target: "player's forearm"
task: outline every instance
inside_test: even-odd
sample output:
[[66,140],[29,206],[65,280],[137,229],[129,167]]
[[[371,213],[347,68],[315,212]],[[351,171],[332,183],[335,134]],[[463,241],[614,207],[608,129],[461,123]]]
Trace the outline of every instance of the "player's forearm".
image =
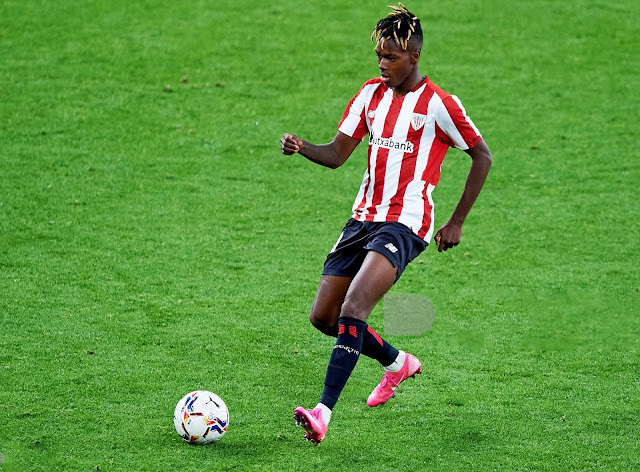
[[482,189],[492,163],[491,154],[485,156],[474,158],[466,181],[464,190],[460,200],[453,213],[451,221],[462,225],[476,200]]
[[298,152],[300,154],[309,160],[320,165],[334,169],[340,166],[344,162],[337,150],[333,142],[325,144],[317,145],[312,144],[306,141],[303,141]]

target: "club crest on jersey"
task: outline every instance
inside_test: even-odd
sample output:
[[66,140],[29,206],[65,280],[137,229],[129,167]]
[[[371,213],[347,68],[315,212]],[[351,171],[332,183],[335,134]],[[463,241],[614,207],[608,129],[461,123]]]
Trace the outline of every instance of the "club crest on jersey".
[[411,120],[411,124],[414,130],[418,131],[421,127],[422,128],[426,121],[427,117],[426,115],[415,113],[413,113],[412,116]]

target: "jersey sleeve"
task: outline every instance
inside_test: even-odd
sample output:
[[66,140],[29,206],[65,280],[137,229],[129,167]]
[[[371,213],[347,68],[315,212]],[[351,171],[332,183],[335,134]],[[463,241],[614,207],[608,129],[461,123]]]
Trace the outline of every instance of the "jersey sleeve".
[[337,129],[341,132],[356,139],[363,140],[368,133],[368,129],[365,116],[366,110],[366,104],[363,91],[364,93],[365,84],[355,96],[351,100],[345,110]]
[[454,95],[448,95],[442,101],[442,106],[438,107],[436,114],[436,122],[441,133],[437,133],[441,139],[450,146],[465,150],[472,148],[480,142],[483,138],[471,119],[466,113],[465,109],[459,99]]

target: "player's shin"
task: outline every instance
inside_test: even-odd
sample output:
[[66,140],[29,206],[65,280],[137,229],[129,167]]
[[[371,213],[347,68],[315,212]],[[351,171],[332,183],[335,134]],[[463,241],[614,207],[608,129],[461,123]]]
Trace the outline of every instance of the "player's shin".
[[340,395],[358,360],[363,344],[363,337],[368,325],[366,322],[353,318],[348,318],[340,318],[338,328],[338,336],[329,363],[327,370],[324,389],[321,397],[320,402],[332,410]]

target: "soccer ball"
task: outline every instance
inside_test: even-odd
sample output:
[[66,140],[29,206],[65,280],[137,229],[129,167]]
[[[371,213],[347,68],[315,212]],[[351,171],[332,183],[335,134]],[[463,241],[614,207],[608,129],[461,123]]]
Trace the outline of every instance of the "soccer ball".
[[229,413],[226,405],[222,399],[212,392],[200,390],[187,393],[177,404],[174,413],[174,425],[179,435],[187,442],[191,444],[208,444],[218,440],[225,434],[229,423]]

